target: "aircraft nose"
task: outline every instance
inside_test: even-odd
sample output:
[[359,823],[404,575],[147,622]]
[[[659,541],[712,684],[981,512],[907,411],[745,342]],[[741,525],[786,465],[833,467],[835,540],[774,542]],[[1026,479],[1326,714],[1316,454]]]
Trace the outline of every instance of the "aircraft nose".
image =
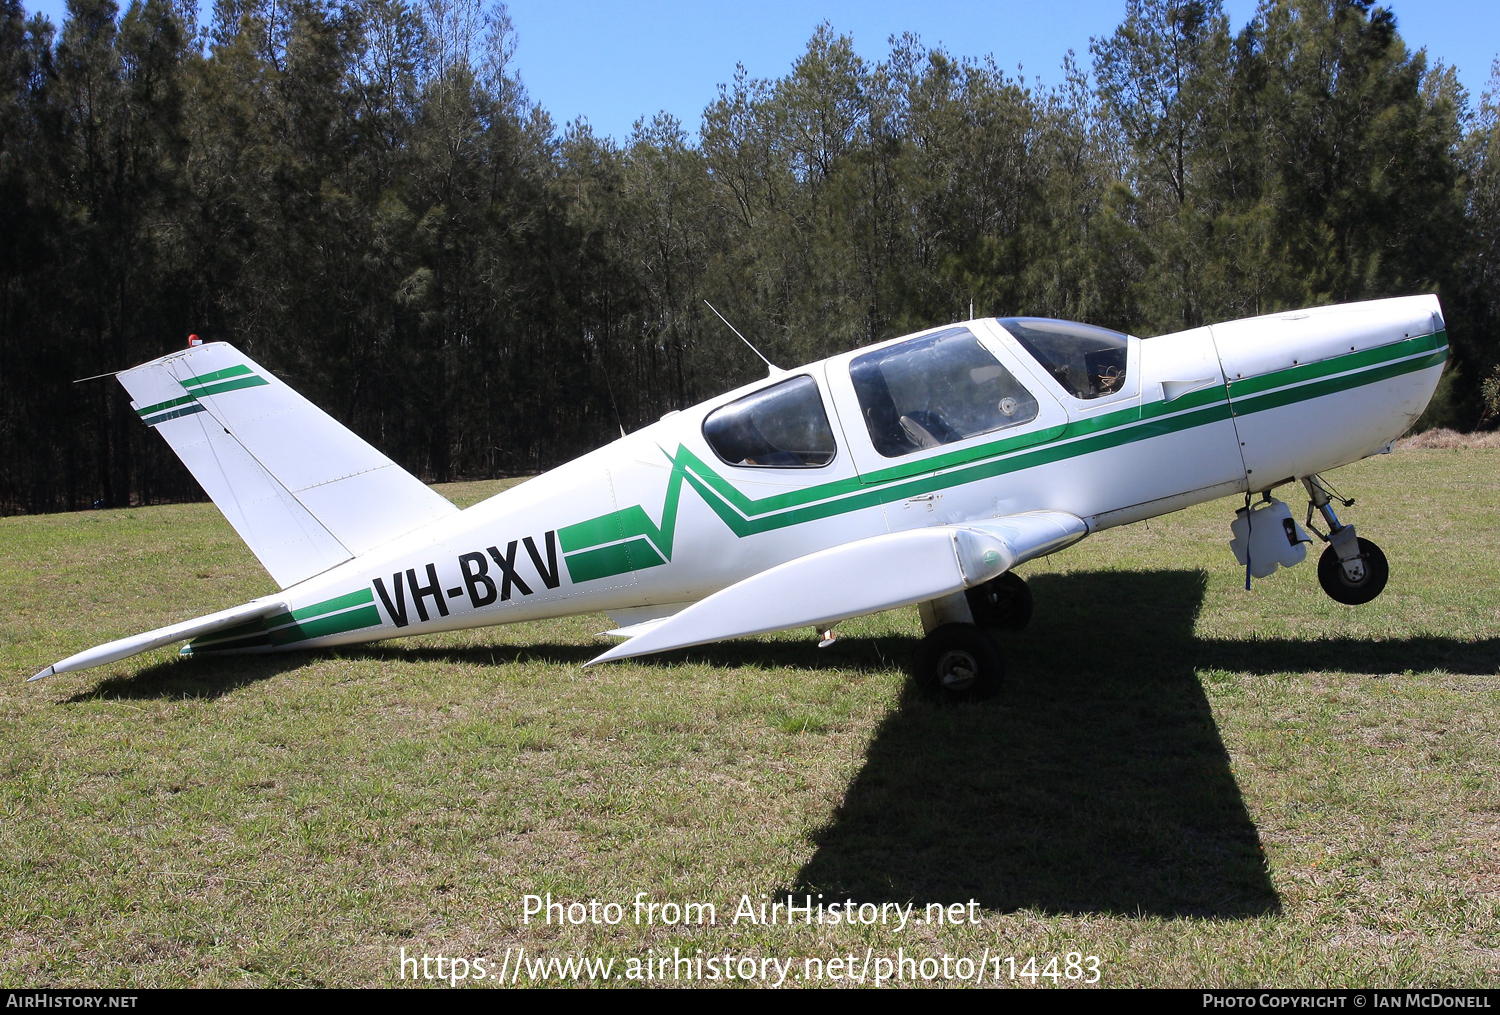
[[[1429,295],[1307,309],[1211,326],[1215,344],[1229,384],[1248,382],[1258,388],[1296,380],[1285,373],[1295,367],[1303,367],[1299,375],[1336,373],[1393,357],[1406,340],[1442,334],[1446,346],[1445,324],[1437,297]],[[1313,364],[1327,365],[1316,370],[1310,369]]]
[[1383,450],[1415,421],[1431,398],[1447,356],[1446,328],[1436,296],[1427,295],[1317,308],[1215,325],[1210,329],[1224,372],[1232,411],[1243,448],[1250,489],[1263,490],[1290,479],[1338,467]]

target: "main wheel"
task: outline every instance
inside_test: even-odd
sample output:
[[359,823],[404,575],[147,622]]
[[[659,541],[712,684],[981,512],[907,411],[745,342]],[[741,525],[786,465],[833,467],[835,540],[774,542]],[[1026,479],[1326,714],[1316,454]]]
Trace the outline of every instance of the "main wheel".
[[1335,601],[1348,605],[1360,605],[1370,602],[1380,594],[1388,580],[1388,564],[1384,554],[1376,544],[1363,538],[1356,537],[1363,574],[1356,580],[1350,580],[1335,549],[1331,545],[1323,552],[1318,565],[1318,577],[1323,590]]
[[968,590],[966,596],[975,624],[983,628],[1014,631],[1022,630],[1028,625],[1034,611],[1034,601],[1028,585],[1021,577],[1011,572],[1006,572],[998,577]]
[[945,701],[980,700],[991,697],[999,691],[1003,674],[1003,664],[999,650],[991,638],[979,628],[971,624],[951,623],[936,628],[919,643],[916,661],[916,676],[919,688],[927,695]]

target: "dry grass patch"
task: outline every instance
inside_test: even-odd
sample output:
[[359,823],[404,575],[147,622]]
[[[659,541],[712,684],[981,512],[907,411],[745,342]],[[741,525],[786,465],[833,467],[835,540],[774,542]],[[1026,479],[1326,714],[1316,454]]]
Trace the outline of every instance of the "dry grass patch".
[[1446,428],[1438,428],[1401,439],[1396,444],[1396,450],[1500,449],[1500,431],[1477,432],[1465,434]]

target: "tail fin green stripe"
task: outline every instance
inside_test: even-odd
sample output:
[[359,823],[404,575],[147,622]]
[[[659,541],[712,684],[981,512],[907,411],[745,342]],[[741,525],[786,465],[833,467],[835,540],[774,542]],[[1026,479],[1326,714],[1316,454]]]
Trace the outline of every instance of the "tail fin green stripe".
[[199,387],[219,380],[251,374],[251,369],[242,363],[238,365],[180,381],[182,386],[187,389]]
[[197,391],[198,396],[209,396],[244,388],[267,385],[268,381],[258,376],[252,376],[201,387]]

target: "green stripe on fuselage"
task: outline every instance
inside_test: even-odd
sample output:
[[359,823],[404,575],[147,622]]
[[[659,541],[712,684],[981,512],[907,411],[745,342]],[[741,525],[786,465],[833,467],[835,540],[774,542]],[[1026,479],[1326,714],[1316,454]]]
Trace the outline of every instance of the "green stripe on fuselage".
[[[188,646],[193,652],[244,647],[257,640],[259,644],[280,644],[288,640],[295,641],[315,635],[305,635],[277,641],[282,635],[282,629],[295,625],[298,631],[306,631],[310,625],[306,622],[362,604],[372,604],[375,598],[369,587],[304,607],[294,611],[261,618],[195,639]],[[338,621],[353,614],[364,614],[368,611],[355,611],[327,618],[331,621]],[[373,621],[356,624],[348,629],[379,623],[378,613]]]
[[377,608],[372,604],[360,608],[311,620],[303,621],[270,632],[271,644],[277,646],[379,625],[381,621]]
[[373,603],[375,594],[367,587],[359,590],[293,611],[290,616],[298,621],[310,619],[360,604]]
[[1349,353],[1312,363],[1303,364],[1247,378],[1229,380],[1228,385],[1230,398],[1235,399],[1268,390],[1375,365],[1388,363],[1414,354],[1447,348],[1447,333],[1443,331],[1357,352]]
[[1446,360],[1449,351],[1444,347],[1435,352],[1408,360],[1383,365],[1351,375],[1331,377],[1327,379],[1274,390],[1248,398],[1236,395],[1233,401],[1234,411],[1239,416],[1316,398],[1439,365]]
[[184,650],[188,654],[283,646],[369,627],[379,626],[382,622],[377,608],[373,604],[359,608],[300,622],[288,622],[289,614],[274,618],[281,622],[267,631],[248,633],[238,637],[226,637],[219,635],[195,639]]
[[[733,533],[742,537],[896,501],[1228,419],[1231,414],[1230,396],[1224,384],[1214,384],[1172,400],[1132,406],[1024,435],[1005,437],[981,446],[900,464],[872,473],[758,499],[750,498],[684,446],[679,445],[668,487],[670,511],[664,510],[662,526],[656,527],[638,504],[558,530],[574,583],[615,575],[633,567],[626,545],[648,547],[644,539],[588,550],[597,544],[645,535],[669,556],[681,478],[685,479]],[[1233,411],[1244,414],[1323,396],[1440,364],[1447,358],[1446,332],[1440,332],[1233,382]],[[643,566],[656,566],[664,562],[652,553]]]

